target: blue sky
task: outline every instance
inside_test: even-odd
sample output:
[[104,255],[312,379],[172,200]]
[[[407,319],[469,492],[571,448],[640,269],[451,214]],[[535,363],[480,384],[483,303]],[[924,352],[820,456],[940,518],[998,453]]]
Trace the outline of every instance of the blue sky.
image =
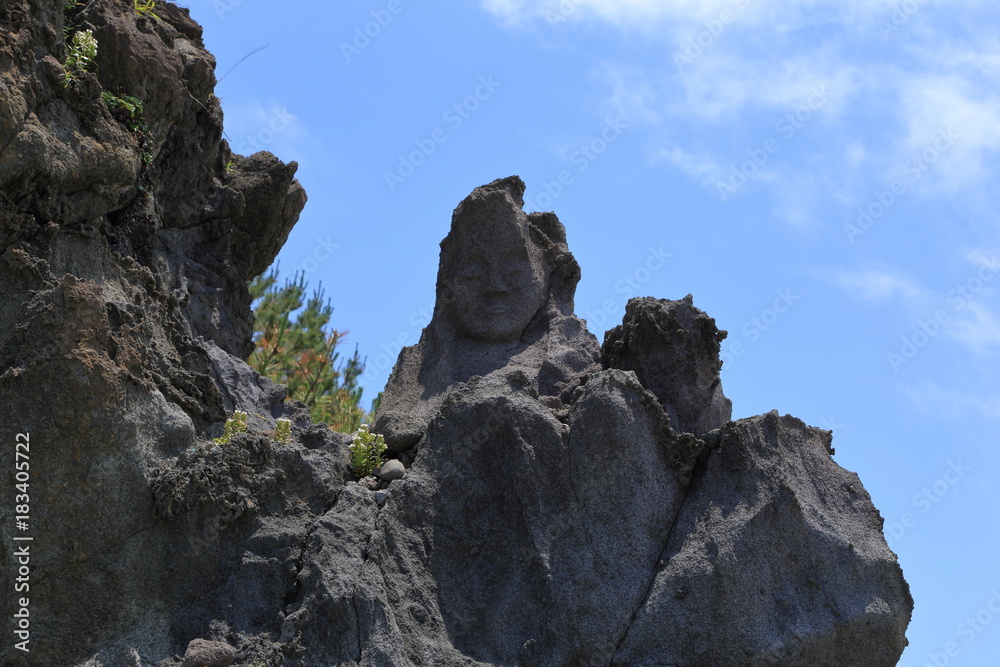
[[859,474],[882,514],[917,603],[902,665],[994,666],[1000,651],[1000,496],[997,436],[1000,419],[1000,197],[992,184],[1000,148],[1000,48],[994,3],[972,1],[544,0],[297,2],[189,1],[221,76],[255,48],[268,45],[231,71],[217,88],[226,116],[226,132],[238,153],[264,149],[296,162],[310,201],[279,258],[283,274],[304,270],[311,285],[322,284],[333,299],[335,324],[369,361],[363,384],[369,400],[383,387],[400,345],[415,343],[432,307],[439,242],[447,232],[453,207],[476,186],[516,173],[526,181],[529,210],[554,210],[567,227],[569,243],[583,269],[576,310],[598,337],[620,320],[630,295],[678,299],[688,294],[725,329],[723,382],[737,418],[776,409],[835,432],[836,461]]

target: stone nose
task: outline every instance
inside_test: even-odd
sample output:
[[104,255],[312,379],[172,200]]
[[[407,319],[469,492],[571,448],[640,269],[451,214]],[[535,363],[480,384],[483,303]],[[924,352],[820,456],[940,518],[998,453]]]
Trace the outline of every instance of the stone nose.
[[497,294],[504,295],[510,292],[511,286],[511,282],[510,277],[504,271],[495,271],[490,274],[486,287],[486,291],[487,295],[493,295]]

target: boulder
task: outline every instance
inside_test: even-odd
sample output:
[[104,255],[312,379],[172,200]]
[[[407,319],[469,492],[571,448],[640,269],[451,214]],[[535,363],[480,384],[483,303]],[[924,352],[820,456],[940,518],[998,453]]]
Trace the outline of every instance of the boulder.
[[654,572],[649,591],[617,653],[614,663],[625,665],[683,664],[690,665],[728,665],[743,664],[892,667],[906,646],[905,633],[913,603],[895,558],[881,534],[882,520],[857,476],[837,465],[829,455],[831,432],[809,427],[796,418],[774,412],[728,423],[721,429],[719,442],[692,483]]
[[634,371],[642,384],[657,396],[678,431],[702,434],[720,427],[731,418],[732,404],[723,394],[720,376],[722,363],[719,358],[720,344],[728,332],[718,330],[713,319],[693,305],[693,296],[688,295],[679,301],[661,300],[649,297],[629,299],[622,324],[606,332],[602,349],[602,360],[605,367]]

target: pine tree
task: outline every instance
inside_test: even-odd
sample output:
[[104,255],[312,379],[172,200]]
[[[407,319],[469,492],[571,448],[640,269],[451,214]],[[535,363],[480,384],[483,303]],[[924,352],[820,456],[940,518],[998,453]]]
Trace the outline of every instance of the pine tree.
[[348,332],[328,328],[333,308],[320,286],[307,301],[305,276],[298,276],[278,287],[278,272],[276,268],[250,281],[249,287],[254,303],[254,335],[255,349],[248,362],[261,374],[288,387],[288,397],[306,403],[314,422],[325,422],[334,430],[351,433],[358,429],[367,416],[360,404],[363,389],[356,382],[365,368],[357,350],[338,366],[340,355],[337,349]]

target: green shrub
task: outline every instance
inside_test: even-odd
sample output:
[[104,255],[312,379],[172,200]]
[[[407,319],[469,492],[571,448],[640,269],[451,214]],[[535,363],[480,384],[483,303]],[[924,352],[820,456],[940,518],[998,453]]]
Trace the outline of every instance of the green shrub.
[[149,132],[144,116],[143,102],[135,97],[127,95],[116,95],[108,91],[103,91],[101,95],[110,112],[132,132],[138,134],[144,134]]
[[124,94],[117,95],[109,91],[102,91],[101,96],[112,115],[132,133],[138,145],[140,159],[147,165],[151,164],[153,159],[152,155],[149,151],[153,136],[145,120],[143,102],[138,98]]
[[223,435],[213,440],[215,444],[220,445],[228,443],[235,434],[247,432],[249,427],[248,414],[237,409],[229,419],[225,422]]
[[292,443],[291,428],[291,421],[284,418],[278,418],[276,422],[274,441],[278,444],[283,445],[288,445]]
[[63,69],[63,77],[64,85],[68,87],[76,79],[78,75],[86,71],[92,66],[98,51],[98,43],[91,30],[75,32],[67,43],[67,57]]
[[375,468],[381,466],[383,455],[387,448],[382,435],[370,433],[368,424],[361,424],[354,436],[353,442],[349,447],[352,468],[357,477],[363,477],[372,473]]
[[248,361],[260,374],[288,387],[288,397],[307,404],[313,421],[326,423],[334,430],[349,433],[355,431],[367,415],[360,405],[362,390],[356,382],[364,369],[364,364],[356,349],[352,356],[341,362],[337,349],[347,332],[328,328],[333,309],[320,288],[306,301],[306,280],[302,277],[278,287],[278,271],[274,270],[251,281],[249,287],[254,303],[254,337],[255,349]]

